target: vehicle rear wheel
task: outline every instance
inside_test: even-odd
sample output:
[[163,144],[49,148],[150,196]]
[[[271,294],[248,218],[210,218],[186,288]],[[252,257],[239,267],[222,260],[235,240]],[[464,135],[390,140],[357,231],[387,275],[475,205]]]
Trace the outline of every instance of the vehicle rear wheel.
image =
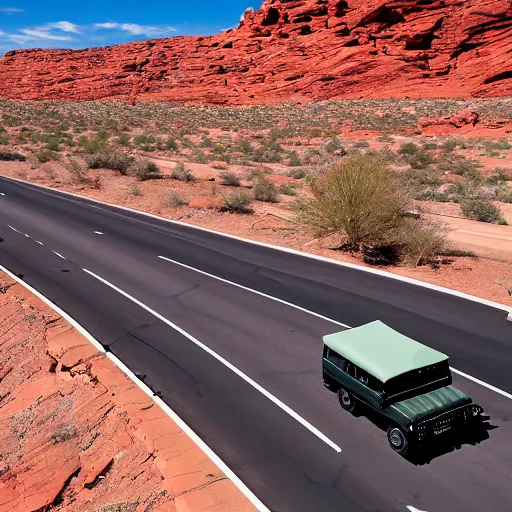
[[356,401],[353,395],[343,388],[338,389],[338,396],[341,407],[345,410],[352,413],[356,410]]
[[403,456],[407,455],[409,448],[409,441],[404,431],[398,427],[394,425],[389,425],[387,432],[388,441],[392,449]]

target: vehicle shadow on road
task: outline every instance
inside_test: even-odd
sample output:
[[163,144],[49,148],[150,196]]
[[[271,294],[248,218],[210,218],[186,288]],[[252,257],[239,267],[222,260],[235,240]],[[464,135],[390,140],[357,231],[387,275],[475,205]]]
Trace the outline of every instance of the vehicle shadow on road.
[[[417,465],[424,465],[429,463],[436,458],[461,449],[463,445],[470,445],[475,446],[490,438],[489,432],[499,427],[491,424],[489,416],[482,416],[480,421],[471,427],[451,433],[445,434],[436,441],[424,446],[420,448],[412,449],[405,459],[412,464]],[[388,423],[386,419],[367,408],[360,408],[357,416],[364,416],[380,429],[385,432],[387,431]]]

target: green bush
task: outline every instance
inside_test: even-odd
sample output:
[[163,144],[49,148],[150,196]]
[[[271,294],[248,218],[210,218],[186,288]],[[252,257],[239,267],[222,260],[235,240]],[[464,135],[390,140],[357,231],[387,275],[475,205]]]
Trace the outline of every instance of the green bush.
[[427,152],[423,150],[418,150],[417,152],[411,155],[406,155],[405,158],[406,162],[414,169],[424,169],[426,168],[435,161],[433,157]]
[[221,172],[220,175],[220,185],[239,187],[240,185],[240,178],[236,175],[234,173],[226,172]]
[[0,145],[6,145],[10,144],[10,138],[8,134],[4,132],[0,132]]
[[25,161],[26,157],[16,152],[10,152],[0,151],[0,161]]
[[294,184],[290,183],[284,183],[280,185],[279,189],[279,193],[290,196],[296,196],[297,194]]
[[143,158],[138,158],[130,163],[128,170],[129,174],[136,177],[139,181],[143,181],[160,178],[161,176],[160,170],[158,166],[153,162],[147,159]]
[[196,179],[190,170],[185,168],[184,162],[178,162],[171,174],[171,178],[180,181],[188,182],[192,182],[196,181]]
[[451,197],[447,194],[443,192],[439,192],[431,189],[428,189],[421,192],[415,196],[415,200],[426,201],[447,202],[451,202]]
[[490,200],[482,199],[466,199],[460,203],[462,214],[468,218],[482,222],[493,223],[498,223],[502,218],[501,212]]
[[297,167],[302,165],[301,159],[296,151],[291,151],[289,154],[289,165]]
[[58,152],[61,150],[60,145],[60,138],[58,137],[50,137],[46,138],[46,144],[45,148],[51,151]]
[[137,184],[133,184],[130,186],[130,190],[133,196],[141,196],[143,195],[141,190],[139,186]]
[[179,147],[176,141],[173,137],[170,137],[166,140],[165,145],[166,150],[177,151],[179,150]]
[[262,176],[260,176],[255,182],[253,188],[254,198],[259,201],[277,203],[278,201],[278,190],[276,186],[273,182]]
[[295,179],[302,179],[308,176],[308,172],[306,170],[302,169],[293,169],[288,172],[287,175]]
[[339,156],[345,156],[347,153],[342,140],[337,137],[333,137],[323,144],[323,148],[327,153],[331,154],[335,154]]
[[498,190],[497,197],[498,201],[505,203],[512,203],[512,188],[505,185],[502,185]]
[[414,155],[419,152],[419,148],[415,143],[411,142],[404,142],[406,143],[402,143],[398,150],[398,153],[402,155]]
[[220,211],[236,213],[252,213],[252,209],[249,207],[252,202],[252,196],[246,192],[234,192],[223,197],[224,204]]
[[133,162],[134,158],[126,154],[114,151],[101,151],[87,157],[87,164],[90,169],[107,169],[117,171],[124,175],[126,175],[130,166]]
[[190,158],[191,161],[196,163],[207,164],[209,161],[209,157],[202,151],[196,148],[197,149],[194,149]]
[[500,168],[496,168],[491,176],[487,179],[487,183],[492,184],[496,184],[500,182],[507,181],[511,181],[512,179],[512,173],[510,169]]
[[129,146],[131,138],[130,137],[127,133],[121,132],[123,133],[120,133],[116,140],[116,144],[122,146]]

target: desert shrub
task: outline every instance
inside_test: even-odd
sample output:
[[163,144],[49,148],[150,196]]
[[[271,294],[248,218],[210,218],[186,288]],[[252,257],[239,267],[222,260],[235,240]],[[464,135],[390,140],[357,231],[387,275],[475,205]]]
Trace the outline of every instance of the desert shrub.
[[56,160],[60,159],[58,153],[48,150],[42,150],[35,153],[35,156],[39,163],[46,163],[50,161]]
[[115,151],[102,151],[88,156],[86,160],[87,164],[90,169],[107,169],[117,171],[124,175],[126,175],[130,166],[134,160],[134,158],[126,154]]
[[8,134],[4,132],[0,132],[0,145],[6,145],[10,144],[10,138]]
[[492,184],[496,184],[500,182],[507,181],[511,181],[512,179],[512,173],[510,169],[500,168],[496,168],[491,176],[487,179],[487,183]]
[[87,169],[77,160],[73,158],[71,158],[66,162],[65,167],[69,172],[71,176],[71,182],[75,184],[81,184],[90,183],[90,179],[88,175]]
[[297,152],[295,151],[291,151],[289,154],[289,165],[292,166],[301,166],[302,164],[301,160]]
[[223,197],[224,204],[220,211],[223,211],[235,213],[252,213],[252,209],[249,207],[252,202],[252,196],[246,192],[234,192]]
[[221,173],[220,174],[220,183],[221,185],[232,186],[236,187],[240,186],[240,178],[236,175],[232,173],[228,172],[223,172]]
[[10,152],[0,151],[0,161],[25,161],[26,157],[16,152]]
[[237,142],[236,146],[236,150],[242,153],[249,155],[253,150],[253,148],[249,140],[245,139],[241,139]]
[[482,199],[468,199],[461,202],[461,210],[464,216],[470,219],[490,223],[498,223],[502,218],[501,211],[490,200]]
[[296,179],[302,179],[306,177],[307,177],[308,173],[306,170],[302,169],[291,169],[287,174],[288,176],[293,178]]
[[339,156],[345,156],[347,153],[342,140],[337,137],[333,137],[326,142],[322,146],[325,151],[331,154],[335,154]]
[[161,176],[160,170],[158,166],[153,162],[147,159],[143,158],[137,158],[130,163],[128,170],[129,174],[136,177],[139,181],[143,181],[160,178]]
[[173,137],[169,137],[166,141],[165,144],[165,148],[168,150],[174,151],[178,151],[179,149],[178,143],[176,141]]
[[130,145],[130,141],[131,139],[129,135],[123,132],[121,133],[120,133],[115,142],[116,142],[117,145],[124,146],[128,146]]
[[196,148],[193,151],[190,158],[191,161],[196,163],[207,164],[209,161],[209,157],[202,151]]
[[464,141],[460,139],[447,139],[443,144],[442,148],[447,152],[451,152],[455,150],[458,147],[465,149],[466,145]]
[[290,183],[284,183],[280,185],[279,189],[279,193],[285,195],[292,196],[296,196],[297,194],[294,184]]
[[498,189],[497,196],[498,201],[506,203],[512,203],[512,188],[509,187],[505,185],[503,185]]
[[253,188],[254,198],[257,200],[265,202],[270,202],[274,203],[278,202],[278,190],[276,186],[273,182],[262,176],[255,180]]
[[425,142],[423,145],[423,149],[429,151],[435,150],[439,148],[438,144],[429,142]]
[[202,147],[209,148],[213,148],[215,145],[214,141],[209,137],[210,136],[205,135],[201,138],[200,146]]
[[357,141],[351,146],[356,149],[369,148],[370,146],[370,145],[368,141]]
[[427,152],[423,150],[417,150],[413,155],[406,154],[404,158],[407,163],[414,169],[424,169],[426,168],[435,161],[433,157]]
[[61,150],[60,145],[60,138],[51,136],[46,139],[46,144],[45,148],[51,151],[58,152]]
[[415,143],[411,142],[406,142],[401,144],[398,150],[398,153],[402,155],[414,155],[419,152],[419,148]]
[[169,195],[167,199],[167,206],[173,208],[183,206],[187,204],[188,204],[177,192],[173,191]]
[[102,134],[98,134],[92,138],[82,137],[78,140],[78,144],[83,148],[86,153],[92,154],[107,150],[106,149],[108,139],[101,135]]
[[133,196],[142,196],[142,192],[140,188],[137,184],[133,184],[130,186],[130,190]]
[[188,182],[192,182],[196,181],[196,179],[190,170],[185,168],[184,162],[178,162],[171,174],[171,178],[180,181]]

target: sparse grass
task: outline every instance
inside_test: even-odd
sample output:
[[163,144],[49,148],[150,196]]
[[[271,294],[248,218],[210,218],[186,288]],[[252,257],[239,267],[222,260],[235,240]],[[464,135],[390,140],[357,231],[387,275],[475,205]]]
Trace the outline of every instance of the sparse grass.
[[240,179],[236,174],[228,172],[224,172],[220,173],[220,184],[223,185],[228,186],[239,187],[240,185]]
[[296,187],[294,184],[290,183],[284,183],[280,185],[279,189],[279,193],[284,195],[291,196],[296,196],[297,194]]
[[183,162],[178,162],[171,174],[171,179],[187,182],[191,183],[196,181],[195,177],[190,170],[186,168]]
[[293,178],[296,179],[302,179],[307,177],[308,176],[308,172],[306,170],[302,169],[291,169],[287,174],[288,176]]
[[419,152],[419,148],[415,143],[411,142],[406,142],[401,144],[398,150],[398,154],[403,155],[414,155]]
[[131,184],[130,189],[132,195],[137,196],[142,196],[143,194],[140,188],[137,184]]
[[265,202],[277,203],[279,201],[278,196],[278,190],[276,186],[273,182],[262,176],[259,176],[255,181],[253,188],[254,198],[257,200]]
[[250,206],[252,202],[252,198],[250,194],[240,191],[242,192],[235,192],[222,196],[224,202],[224,206],[220,210],[226,212],[247,214],[248,213],[252,213]]
[[115,141],[117,145],[126,147],[130,145],[131,138],[127,133],[121,132],[123,133],[120,133]]
[[16,152],[12,152],[0,151],[0,161],[20,161],[22,162],[26,160],[26,157]]
[[509,170],[511,169],[500,168],[496,168],[491,176],[486,180],[488,184],[497,184],[501,182],[510,181],[512,181],[512,171]]
[[425,201],[448,202],[453,201],[449,194],[431,189],[426,189],[416,195],[415,200]]
[[115,151],[111,150],[109,151],[102,151],[88,156],[86,160],[87,164],[90,169],[107,169],[120,172],[123,176],[127,174],[130,166],[133,162],[134,158],[128,155]]
[[7,133],[3,132],[0,132],[0,145],[9,145],[10,143],[10,137]]
[[302,164],[302,162],[297,152],[295,151],[291,151],[289,154],[289,160],[288,165],[292,166],[293,167],[301,166]]
[[192,153],[190,157],[191,161],[196,163],[207,164],[210,160],[207,154],[199,149],[195,148]]
[[498,189],[497,196],[497,200],[504,203],[512,203],[512,188],[505,185],[503,185]]

